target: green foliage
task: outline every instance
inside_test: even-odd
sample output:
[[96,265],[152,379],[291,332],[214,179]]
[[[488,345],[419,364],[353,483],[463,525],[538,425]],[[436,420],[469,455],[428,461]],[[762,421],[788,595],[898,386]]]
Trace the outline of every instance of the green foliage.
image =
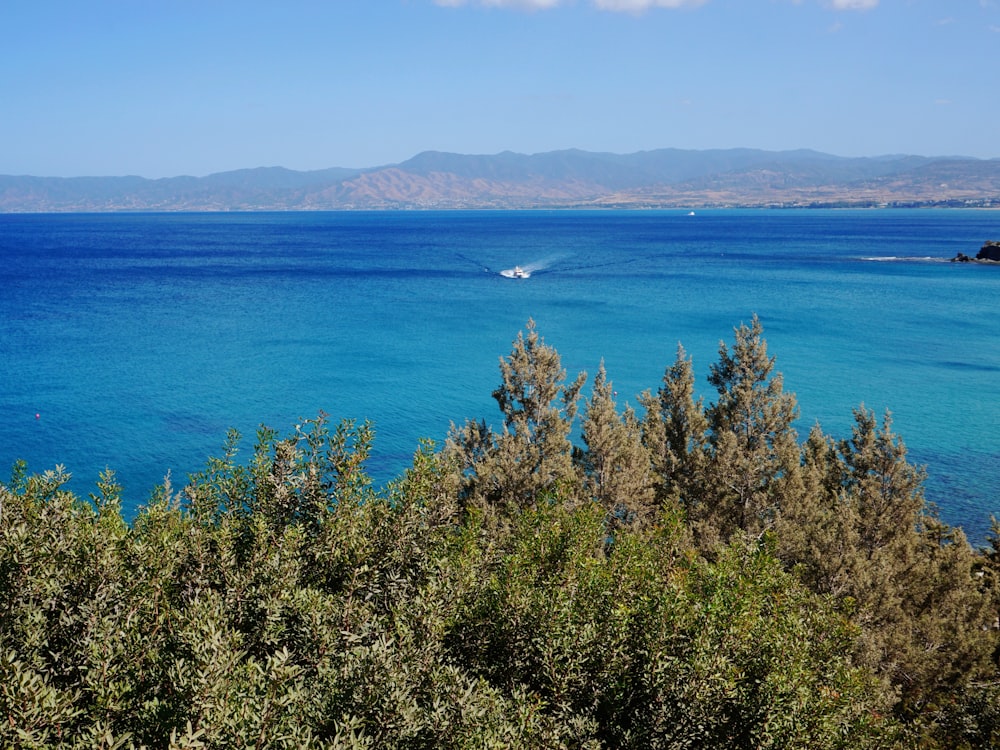
[[678,346],[676,362],[665,371],[662,384],[654,398],[648,391],[640,395],[640,402],[646,411],[643,421],[643,441],[650,453],[652,465],[657,479],[658,500],[661,507],[667,508],[682,502],[688,507],[696,506],[702,497],[708,456],[707,447],[707,435],[708,425],[702,399],[695,399],[695,379],[692,361],[687,356],[682,346]]
[[879,426],[873,414],[862,407],[856,411],[852,436],[835,448],[815,430],[804,448],[804,465],[810,490],[796,506],[786,509],[778,528],[785,557],[814,590],[851,601],[861,632],[856,648],[857,657],[899,691],[897,710],[908,715],[934,711],[967,683],[989,674],[989,659],[997,640],[990,609],[992,595],[986,590],[978,573],[981,563],[960,532],[942,523],[925,503],[922,492],[923,472],[908,462],[906,448],[892,429],[888,413]]
[[609,520],[615,525],[639,524],[648,522],[654,511],[655,491],[651,458],[642,441],[641,426],[633,410],[629,407],[619,416],[614,399],[615,393],[602,362],[595,380],[592,397],[587,401],[582,426],[582,439],[586,447],[577,457],[584,471],[584,492],[606,510]]
[[475,576],[487,584],[470,590],[459,612],[451,643],[452,658],[504,690],[524,688],[540,698],[560,733],[546,746],[638,747],[876,747],[877,737],[889,727],[876,716],[880,706],[870,677],[851,667],[847,657],[854,632],[844,616],[796,583],[765,548],[737,545],[717,563],[691,563],[680,546],[678,530],[620,531],[610,556],[604,553],[602,514],[598,508],[570,510],[554,504],[525,514],[503,553],[484,543],[479,534],[468,537],[465,559],[482,572]]
[[529,319],[527,336],[519,332],[510,355],[500,360],[502,382],[493,393],[504,419],[503,431],[496,435],[481,423],[469,422],[461,429],[453,429],[447,448],[450,457],[461,469],[464,482],[463,495],[467,501],[515,510],[531,505],[539,495],[558,492],[571,497],[578,487],[580,479],[572,461],[573,447],[569,438],[586,374],[581,372],[572,383],[567,384],[559,355],[553,347],[546,345]]
[[602,363],[583,411],[578,449],[570,443],[584,376],[566,385],[557,353],[529,325],[502,363],[496,398],[505,424],[498,434],[479,421],[453,430],[443,451],[422,443],[404,475],[377,491],[364,470],[373,439],[371,425],[307,419],[286,436],[262,427],[245,462],[237,433],[176,493],[169,476],[128,524],[123,520],[121,489],[109,471],[86,500],[67,492],[64,469],[31,475],[21,463],[0,490],[0,747],[33,748],[986,748],[1000,743],[1000,552],[1000,525],[995,524],[992,549],[974,553],[960,531],[941,522],[923,500],[921,471],[909,463],[902,440],[862,406],[850,438],[836,442],[816,426],[802,446],[795,441],[795,398],[785,392],[755,317],[710,371],[719,400],[707,408],[695,395],[693,366],[681,348],[657,393],[640,397],[646,415],[619,409]]
[[706,410],[711,458],[706,474],[706,487],[700,502],[692,505],[692,522],[708,548],[715,539],[725,541],[736,531],[757,534],[772,527],[786,496],[797,488],[800,457],[796,433],[791,425],[799,414],[794,395],[784,392],[782,376],[774,370],[775,359],[769,356],[760,321],[755,315],[750,326],[741,325],[735,329],[735,340],[731,350],[723,343],[719,345],[719,363],[710,366],[709,382],[718,391],[718,400]]

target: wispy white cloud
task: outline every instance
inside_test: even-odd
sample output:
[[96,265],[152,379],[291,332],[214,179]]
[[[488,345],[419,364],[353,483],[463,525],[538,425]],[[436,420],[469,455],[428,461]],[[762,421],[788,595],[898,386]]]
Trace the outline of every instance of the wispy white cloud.
[[828,5],[835,10],[866,10],[874,8],[879,4],[879,0],[829,0]]
[[[488,7],[513,8],[517,8],[531,10],[541,10],[555,7],[562,4],[562,0],[475,0],[471,3]],[[446,7],[458,7],[470,4],[468,0],[434,0],[435,4]]]
[[[671,8],[696,7],[705,4],[709,0],[589,0],[591,5],[601,10],[616,12],[628,12],[637,13],[655,8]],[[486,7],[511,8],[527,10],[542,10],[564,5],[574,4],[572,0],[434,0],[436,5],[448,7],[458,7],[466,5],[478,5]]]
[[592,4],[599,9],[611,11],[639,12],[654,8],[669,8],[696,7],[704,4],[708,0],[592,0]]

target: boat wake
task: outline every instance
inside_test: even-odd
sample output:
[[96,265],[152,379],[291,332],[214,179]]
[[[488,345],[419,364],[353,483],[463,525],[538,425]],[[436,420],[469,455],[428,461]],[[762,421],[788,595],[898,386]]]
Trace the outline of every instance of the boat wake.
[[534,273],[545,271],[561,259],[561,255],[536,261],[522,265],[516,265],[512,268],[504,269],[498,273],[505,278],[520,279],[527,279]]
[[491,274],[496,274],[502,277],[514,279],[525,279],[530,278],[533,273],[542,271],[550,267],[556,261],[553,259],[548,259],[515,266],[500,270],[483,265],[478,261],[456,252],[457,257],[474,264],[479,267],[484,271]]
[[561,254],[499,270],[484,265],[474,259],[457,252],[456,256],[480,268],[487,273],[510,279],[529,279],[532,275],[541,273],[586,270],[611,266],[619,266],[633,262],[636,258],[630,258],[623,260],[606,261],[595,263],[588,263],[576,265],[564,265],[564,261],[572,257],[570,254]]

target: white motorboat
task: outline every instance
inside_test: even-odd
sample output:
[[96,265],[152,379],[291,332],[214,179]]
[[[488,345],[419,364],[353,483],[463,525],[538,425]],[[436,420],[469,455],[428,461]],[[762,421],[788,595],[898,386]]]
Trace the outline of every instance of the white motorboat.
[[509,278],[520,279],[525,279],[530,277],[530,272],[523,269],[519,266],[516,266],[512,269],[506,269],[500,272],[502,276]]

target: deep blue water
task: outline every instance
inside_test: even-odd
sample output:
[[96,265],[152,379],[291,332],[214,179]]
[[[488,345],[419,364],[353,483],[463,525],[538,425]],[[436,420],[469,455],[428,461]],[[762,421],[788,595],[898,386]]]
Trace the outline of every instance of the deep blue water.
[[[848,436],[854,407],[889,409],[913,459],[929,468],[928,495],[949,522],[962,524],[974,540],[983,540],[990,513],[1000,514],[1000,333],[997,329],[1000,267],[946,263],[959,252],[974,254],[985,239],[1000,238],[1000,213],[984,211],[720,211],[684,212],[484,212],[0,215],[0,471],[22,457],[35,472],[63,463],[74,475],[73,488],[87,494],[103,467],[116,469],[130,507],[144,502],[169,469],[175,487],[220,449],[230,426],[244,433],[246,456],[260,422],[284,430],[322,410],[336,418],[372,419],[377,433],[371,472],[381,482],[401,472],[422,437],[443,441],[450,423],[481,416],[498,427],[500,417],[490,394],[499,381],[497,362],[530,317],[570,370],[594,373],[603,357],[623,406],[644,389],[656,389],[680,342],[693,357],[708,402],[714,395],[704,378],[734,326],[758,313],[786,387],[800,399],[802,436],[816,420],[836,438]],[[533,270],[530,280],[508,280],[497,273],[518,264]]]

